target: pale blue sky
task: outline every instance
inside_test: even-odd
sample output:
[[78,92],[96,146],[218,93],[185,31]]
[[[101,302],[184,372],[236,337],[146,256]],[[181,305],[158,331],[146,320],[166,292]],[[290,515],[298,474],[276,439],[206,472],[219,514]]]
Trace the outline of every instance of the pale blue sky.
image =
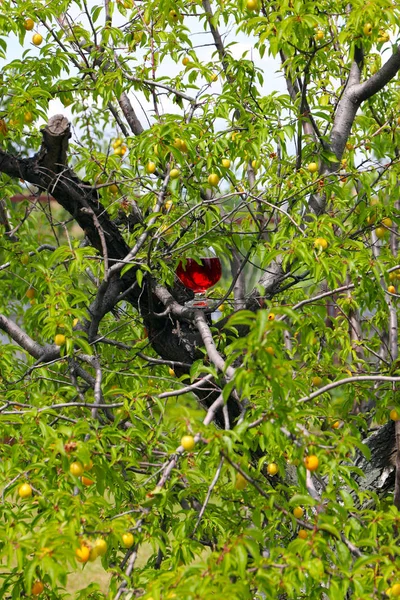
[[[240,59],[246,51],[246,60],[252,59],[257,67],[263,70],[265,82],[263,87],[260,91],[266,94],[276,91],[286,93],[286,86],[282,74],[278,73],[279,62],[265,54],[262,60],[253,45],[254,40],[242,33],[236,34],[236,26],[233,24],[227,27],[220,26],[220,31],[226,43],[237,42],[228,49],[235,59]],[[204,46],[196,49],[196,53],[201,63],[210,61],[215,50],[211,34],[206,33],[197,19],[193,17],[185,17],[184,23],[191,32],[190,37],[194,46],[200,45]],[[16,58],[21,58],[23,52],[29,48],[31,54],[40,57],[41,49],[31,43],[32,34],[37,31],[46,37],[46,29],[41,25],[37,25],[33,32],[27,32],[23,48],[19,43],[17,36],[9,36],[7,40],[8,45],[7,62]],[[148,125],[145,113],[147,117],[151,116],[153,108],[152,102],[147,102],[143,94],[138,93],[136,99],[131,96],[132,101],[138,116],[144,127]],[[184,69],[181,63],[176,64],[173,60],[166,59],[157,73],[175,76],[180,72],[184,74]],[[59,99],[50,100],[48,117],[58,113],[62,113],[73,121],[73,116],[70,108],[65,108]],[[162,105],[164,112],[178,113],[179,109],[167,96],[162,96]],[[113,19],[114,26],[122,26],[127,20],[116,9]],[[74,18],[83,26],[87,25],[86,16],[73,9]],[[222,90],[218,80],[207,90],[217,94]],[[101,16],[95,25],[103,23]],[[137,50],[135,54],[139,56],[144,53]],[[89,7],[97,3],[89,2]],[[187,80],[187,72],[184,76]],[[38,121],[37,125],[43,124]]]

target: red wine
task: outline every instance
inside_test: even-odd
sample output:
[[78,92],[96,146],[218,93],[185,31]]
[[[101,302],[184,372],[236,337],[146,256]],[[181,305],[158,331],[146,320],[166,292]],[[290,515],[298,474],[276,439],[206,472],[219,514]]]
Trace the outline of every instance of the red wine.
[[221,264],[220,259],[216,257],[204,258],[198,259],[199,263],[190,258],[186,259],[184,268],[182,261],[180,262],[177,268],[176,273],[178,277],[186,287],[197,293],[203,293],[218,282],[221,277]]

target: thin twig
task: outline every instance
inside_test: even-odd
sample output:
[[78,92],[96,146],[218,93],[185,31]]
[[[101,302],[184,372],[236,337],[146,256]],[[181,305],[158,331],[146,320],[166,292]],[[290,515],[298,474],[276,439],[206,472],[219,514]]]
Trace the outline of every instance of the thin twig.
[[195,525],[192,534],[194,536],[200,523],[205,511],[211,496],[213,490],[220,476],[222,468],[224,461],[224,457],[222,457],[219,464],[214,477],[208,489],[206,497],[200,511]]
[[395,382],[400,382],[400,377],[389,376],[373,375],[361,375],[363,376],[358,376],[346,378],[331,383],[326,385],[309,395],[301,398],[296,402],[306,402],[313,399],[326,392],[337,387],[344,385],[367,381]]

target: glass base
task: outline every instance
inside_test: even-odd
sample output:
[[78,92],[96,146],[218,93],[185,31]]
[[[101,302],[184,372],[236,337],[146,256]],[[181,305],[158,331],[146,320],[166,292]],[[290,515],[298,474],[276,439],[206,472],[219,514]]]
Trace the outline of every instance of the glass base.
[[187,302],[185,304],[186,307],[190,308],[205,309],[210,307],[210,303],[208,299],[204,298],[197,298],[195,297],[194,299]]
[[203,293],[195,293],[194,298],[186,302],[185,306],[189,308],[193,308],[203,310],[208,309],[212,309],[216,301],[206,297]]

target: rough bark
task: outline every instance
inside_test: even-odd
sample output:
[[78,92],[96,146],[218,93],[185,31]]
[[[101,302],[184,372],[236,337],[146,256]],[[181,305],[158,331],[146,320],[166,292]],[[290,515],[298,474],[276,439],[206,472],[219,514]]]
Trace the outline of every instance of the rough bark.
[[363,470],[365,476],[362,478],[356,478],[361,490],[374,490],[382,497],[394,490],[396,453],[395,440],[395,425],[392,420],[385,425],[381,427],[364,441],[371,453],[371,459],[367,458],[363,454],[359,453],[354,465]]

